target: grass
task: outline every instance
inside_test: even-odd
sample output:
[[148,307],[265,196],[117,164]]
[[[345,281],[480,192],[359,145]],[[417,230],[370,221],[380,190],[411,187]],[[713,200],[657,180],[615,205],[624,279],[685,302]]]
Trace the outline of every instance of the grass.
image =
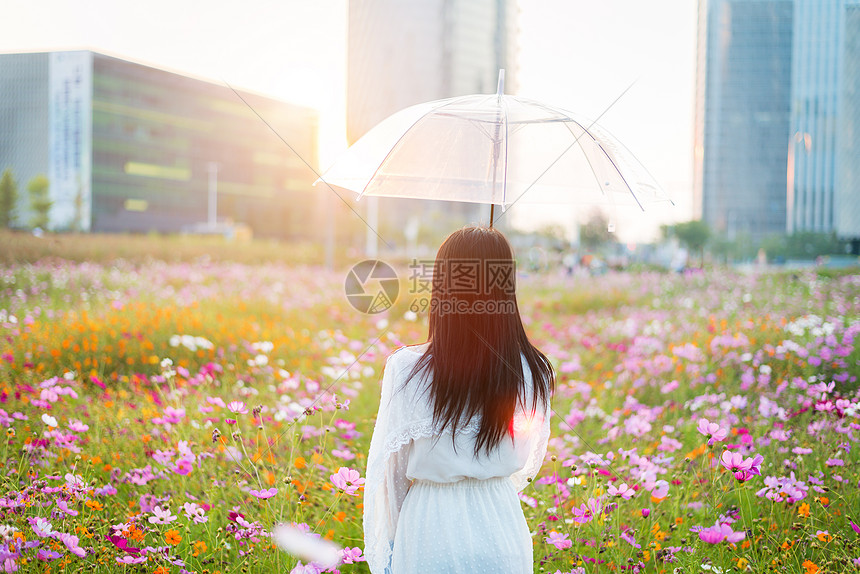
[[[295,246],[295,257],[274,245],[238,246],[201,238],[117,238],[64,236],[54,244],[24,236],[0,269],[0,418],[7,431],[0,462],[0,548],[5,568],[28,572],[177,572],[220,573],[291,571],[299,560],[278,549],[266,533],[280,522],[296,523],[344,547],[362,547],[361,498],[338,489],[329,477],[343,466],[363,472],[378,401],[381,366],[391,349],[426,338],[426,314],[408,312],[414,297],[403,280],[401,300],[381,315],[362,315],[351,308],[343,293],[343,274],[312,266],[314,247]],[[521,276],[519,304],[529,336],[553,361],[558,379],[548,454],[540,474],[523,493],[523,507],[534,541],[535,571],[634,572],[857,572],[860,482],[858,391],[860,276],[844,273],[833,277],[806,270],[787,282],[785,274],[714,272],[693,276],[612,273],[599,277]],[[741,483],[718,462],[725,451],[763,457],[760,473]],[[744,536],[735,542],[707,543],[698,532],[719,523]],[[729,436],[711,446],[696,427],[701,418],[717,423]],[[33,525],[37,516],[78,541],[39,533]],[[340,572],[368,572],[365,563],[339,565]],[[610,494],[624,483],[634,490],[632,499]],[[157,517],[167,508],[176,519],[161,525]],[[600,511],[576,518],[590,500]],[[271,499],[251,493],[276,487]],[[185,510],[197,504],[206,522]],[[127,567],[117,560],[143,560]]]

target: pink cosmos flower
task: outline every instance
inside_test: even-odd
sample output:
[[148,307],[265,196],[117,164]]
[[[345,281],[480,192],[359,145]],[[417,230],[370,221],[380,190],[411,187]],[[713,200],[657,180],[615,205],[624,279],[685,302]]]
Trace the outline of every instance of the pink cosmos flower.
[[352,496],[356,495],[358,488],[365,483],[365,479],[361,478],[359,471],[345,467],[340,467],[337,473],[330,476],[331,481],[334,486],[341,490],[346,494]]
[[590,498],[587,503],[583,503],[582,505],[572,507],[573,517],[574,523],[581,524],[587,523],[594,519],[594,517],[599,515],[601,511],[600,499]]
[[69,508],[69,507],[66,501],[59,499],[55,502],[58,508],[64,513],[70,516],[76,516],[79,514],[76,510]]
[[42,538],[47,537],[51,537],[53,534],[53,529],[51,524],[45,519],[41,517],[37,517],[32,524],[32,529],[38,536]]
[[179,458],[171,469],[174,473],[186,476],[192,472],[193,468],[193,462],[185,458]]
[[635,495],[635,491],[624,482],[617,488],[613,485],[609,485],[607,491],[610,496],[619,496],[627,500],[631,499]]
[[263,499],[267,499],[273,497],[278,493],[278,489],[273,487],[274,488],[258,490],[252,489],[248,493],[257,498]]
[[736,532],[727,524],[720,524],[718,523],[713,526],[699,531],[699,538],[703,541],[710,544],[718,544],[724,540],[731,543],[739,542],[745,538],[745,532],[741,531]]
[[221,407],[221,408],[225,408],[226,406],[223,400],[219,397],[207,397],[206,400],[209,404]]
[[154,516],[149,517],[148,521],[153,524],[168,524],[176,520],[177,520],[178,516],[173,515],[169,509],[162,510],[160,506],[156,506],[153,510]]
[[728,430],[722,427],[717,423],[707,421],[709,420],[703,418],[698,421],[697,429],[700,433],[708,438],[708,445],[711,446],[716,442],[721,442],[727,438],[728,434]]
[[358,547],[344,547],[341,552],[342,562],[345,564],[351,564],[359,562],[363,562],[367,560],[362,555],[362,550]]
[[627,542],[632,546],[638,549],[641,548],[641,544],[636,543],[634,536],[629,532],[624,531],[620,536],[623,540]]
[[64,533],[58,533],[56,536],[72,553],[80,557],[86,557],[86,551],[79,546],[79,538],[73,535]]
[[85,432],[89,430],[89,426],[85,424],[78,420],[72,420],[69,424],[69,428],[74,432]]
[[36,556],[38,560],[45,561],[52,561],[61,556],[61,554],[52,550],[44,549],[40,549]]
[[568,539],[568,534],[560,534],[554,530],[550,532],[549,536],[545,538],[546,542],[553,545],[557,548],[561,550],[569,548],[572,546],[572,541]]
[[247,414],[248,412],[247,407],[245,403],[241,401],[232,401],[227,404],[227,409],[231,412],[235,414]]
[[651,491],[651,496],[655,498],[660,499],[667,497],[669,492],[669,483],[664,480],[657,480],[654,484]]
[[751,459],[746,459],[750,461],[750,467],[749,472],[755,475],[761,475],[761,465],[764,459],[763,455],[757,454]]
[[141,564],[147,561],[147,557],[143,556],[139,556],[125,555],[126,556],[116,558],[116,562],[120,564],[127,565]]
[[331,453],[335,456],[344,460],[351,460],[356,458],[355,454],[352,453],[348,448],[344,447],[343,449],[332,449]]
[[720,463],[728,470],[732,472],[749,471],[752,467],[752,459],[744,459],[743,455],[739,453],[726,450],[722,454],[720,458]]
[[183,504],[183,509],[186,517],[196,523],[204,523],[208,521],[208,516],[206,516],[203,508],[196,503],[191,503],[187,502]]
[[168,423],[176,424],[181,423],[186,414],[185,408],[175,408],[168,406],[164,410],[163,422]]

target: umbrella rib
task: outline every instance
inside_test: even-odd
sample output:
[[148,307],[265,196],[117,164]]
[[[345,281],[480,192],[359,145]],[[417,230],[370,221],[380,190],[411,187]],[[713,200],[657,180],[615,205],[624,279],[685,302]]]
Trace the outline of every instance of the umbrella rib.
[[[579,145],[582,151],[591,170],[599,189],[603,192],[603,187],[597,175],[593,165],[589,157],[581,143]],[[570,133],[575,139],[575,144],[578,140],[572,130],[568,124],[568,122],[563,123]],[[578,122],[575,122],[575,120],[570,120],[576,123],[581,126]],[[589,134],[595,142],[594,137]]]
[[[573,121],[582,128],[597,143],[597,146],[603,153],[615,169],[639,206],[642,211],[646,211],[645,210],[626,178],[610,155],[606,152],[600,143],[591,133],[588,128],[584,128],[580,123],[575,120]],[[574,143],[578,142],[579,138],[578,137]]]
[[[517,198],[511,205],[512,208],[535,184],[544,175],[575,145],[581,135],[577,139],[554,160]],[[635,80],[601,113],[592,123],[590,127],[592,126],[604,115],[630,90],[636,82]],[[509,209],[504,211],[503,215],[506,215]]]
[[505,150],[503,181],[502,183],[503,187],[502,202],[503,211],[505,210],[507,179],[508,153],[508,117],[506,101],[502,97],[502,109],[504,117],[504,128],[505,134],[504,138]]
[[403,131],[403,132],[374,171],[373,175],[371,177],[360,193],[357,199],[361,199],[370,185],[375,179],[381,168],[386,162],[408,133],[422,120],[430,113],[447,104],[441,102],[438,106],[431,108],[424,114],[415,120],[409,128]]
[[623,148],[623,151],[635,160],[639,167],[653,182],[666,196],[665,200],[668,200],[670,204],[674,206],[676,204],[661,187],[654,177],[647,168],[625,144],[611,133],[605,127],[601,126],[601,128],[607,135],[615,140],[615,144]]

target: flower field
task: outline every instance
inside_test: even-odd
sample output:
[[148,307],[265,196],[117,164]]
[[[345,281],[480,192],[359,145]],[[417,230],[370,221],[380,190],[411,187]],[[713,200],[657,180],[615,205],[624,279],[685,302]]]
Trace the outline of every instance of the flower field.
[[[425,340],[427,318],[410,312],[406,293],[385,314],[363,315],[351,308],[342,292],[344,275],[306,266],[161,261],[82,263],[47,258],[33,263],[0,265],[0,422],[5,439],[0,460],[0,571],[113,573],[368,572],[362,558],[361,494],[367,450],[378,405],[382,364],[393,348]],[[695,275],[611,274],[593,278],[519,277],[519,303],[529,336],[555,363],[558,380],[549,450],[541,474],[520,496],[534,538],[535,572],[860,572],[860,275],[820,276],[814,272],[741,274],[722,271]],[[328,568],[285,552],[275,541],[283,523],[338,545],[337,564]]]

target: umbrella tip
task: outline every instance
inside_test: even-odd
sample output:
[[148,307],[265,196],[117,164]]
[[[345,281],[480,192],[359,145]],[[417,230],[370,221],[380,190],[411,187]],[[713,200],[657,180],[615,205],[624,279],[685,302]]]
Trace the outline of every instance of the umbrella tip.
[[504,94],[504,90],[505,68],[500,68],[499,71],[497,90],[497,95],[500,99],[503,94]]

